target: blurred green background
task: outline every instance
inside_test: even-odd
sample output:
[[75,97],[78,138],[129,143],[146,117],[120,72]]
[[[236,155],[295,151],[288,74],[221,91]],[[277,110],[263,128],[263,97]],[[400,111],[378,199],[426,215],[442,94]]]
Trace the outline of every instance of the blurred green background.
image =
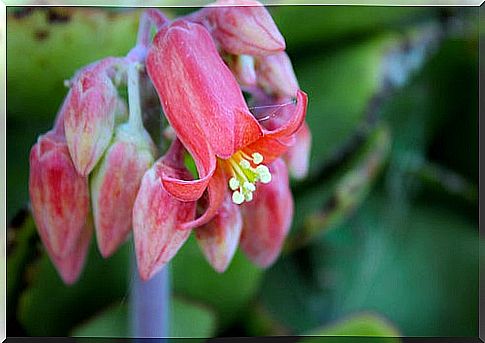
[[[220,275],[213,271],[204,259],[192,237],[173,260],[171,270],[173,297],[171,304],[171,335],[179,337],[274,335],[433,336],[478,336],[478,281],[479,263],[478,206],[478,8],[321,6],[284,6],[269,8],[284,37],[301,87],[309,96],[308,120],[313,136],[310,176],[303,182],[292,182],[296,208],[294,223],[282,256],[269,270],[258,270],[239,251],[226,273]],[[139,11],[101,8],[10,8],[7,21],[7,206],[8,223],[7,306],[7,335],[12,336],[34,335],[127,336],[129,296],[133,281],[130,271],[131,240],[111,259],[103,260],[93,243],[86,267],[77,285],[64,287],[43,250],[28,211],[28,155],[39,134],[49,130],[67,89],[62,85],[79,67],[107,55],[124,55],[134,45]],[[194,9],[166,9],[169,16],[187,13]]]

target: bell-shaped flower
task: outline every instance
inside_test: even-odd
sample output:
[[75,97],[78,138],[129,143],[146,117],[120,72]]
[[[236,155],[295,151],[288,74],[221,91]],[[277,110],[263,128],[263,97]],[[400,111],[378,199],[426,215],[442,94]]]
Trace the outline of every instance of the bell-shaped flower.
[[180,179],[190,179],[191,175],[184,165],[183,160],[184,149],[176,139],[165,156],[161,158],[147,171],[143,177],[139,191],[134,204],[133,213],[133,231],[138,269],[140,276],[143,280],[148,280],[164,266],[177,252],[189,237],[191,230],[178,230],[178,224],[190,221],[195,217],[196,202],[183,202],[176,199],[168,192],[164,188],[161,182],[162,175],[168,175],[173,178]]
[[241,208],[243,213],[244,224],[240,244],[242,249],[251,261],[262,267],[268,267],[274,262],[280,253],[285,239],[290,229],[293,216],[293,200],[289,184],[287,168],[284,162],[280,158],[270,165],[270,170],[272,177],[271,183],[260,186],[252,201],[244,204]]
[[31,148],[30,157],[29,189],[33,216],[41,238],[50,255],[61,259],[69,255],[77,245],[85,226],[89,211],[89,195],[87,178],[78,174],[71,160],[64,136],[57,131],[51,131],[39,137],[37,143]]
[[301,126],[305,117],[307,102],[306,94],[298,90],[294,102],[288,105],[293,115],[287,116],[288,120],[272,130],[264,129],[249,110],[236,80],[229,69],[222,60],[208,31],[201,25],[180,20],[162,29],[156,36],[147,57],[146,65],[148,73],[160,97],[166,117],[180,140],[194,159],[199,176],[198,180],[184,180],[162,173],[161,178],[164,188],[180,201],[196,201],[207,191],[209,204],[205,213],[195,220],[179,225],[183,229],[189,229],[205,224],[216,214],[224,199],[226,191],[231,190],[233,203],[239,204],[251,200],[259,185],[271,182],[271,173],[266,165],[287,151],[288,145],[281,143],[290,138]]
[[131,230],[133,205],[143,176],[153,163],[156,150],[150,137],[144,129],[133,128],[129,122],[118,126],[116,130],[115,137],[112,144],[108,149],[98,165],[93,171],[90,182],[94,220],[98,246],[102,256],[107,257],[113,254],[116,250],[127,238]]
[[117,60],[112,58],[108,58],[87,67],[78,72],[70,84],[71,88],[66,100],[66,113],[64,121],[66,139],[73,162],[79,174],[86,176],[90,173],[99,160],[111,141],[112,137],[115,119],[115,113],[119,104],[117,91],[108,73],[109,69]]
[[218,212],[210,222],[196,229],[196,236],[198,243],[206,258],[213,268],[217,271],[221,273],[225,271],[229,265],[236,251],[238,246],[243,223],[240,209],[237,205],[233,203],[231,197],[227,194]]
[[271,16],[266,9],[260,2],[252,0],[219,0],[199,12],[200,16],[204,19],[199,22],[204,23],[223,50],[234,55],[251,55],[262,56],[271,54],[285,50],[285,41],[278,29]]

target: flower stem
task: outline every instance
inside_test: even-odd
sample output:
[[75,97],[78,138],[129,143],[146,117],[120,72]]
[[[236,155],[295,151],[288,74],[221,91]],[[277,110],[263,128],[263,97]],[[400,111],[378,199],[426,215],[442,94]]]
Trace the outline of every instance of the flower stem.
[[132,267],[134,282],[132,292],[131,307],[131,313],[132,335],[137,338],[160,338],[169,336],[170,284],[169,266],[165,266],[162,270],[151,279],[147,281],[140,280],[135,260]]
[[139,64],[135,62],[130,64],[128,68],[128,77],[127,81],[128,85],[129,116],[129,125],[133,128],[139,130],[143,129],[143,125],[141,109],[140,98],[139,75]]

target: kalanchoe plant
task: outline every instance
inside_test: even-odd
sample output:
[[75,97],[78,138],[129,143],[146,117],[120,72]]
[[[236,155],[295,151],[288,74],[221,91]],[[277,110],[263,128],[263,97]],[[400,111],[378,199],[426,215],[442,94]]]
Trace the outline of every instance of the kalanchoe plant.
[[[293,218],[293,201],[289,185],[288,172],[299,179],[307,175],[311,135],[305,120],[307,96],[299,87],[289,58],[285,52],[285,42],[268,12],[260,3],[247,0],[240,2],[221,0],[190,15],[170,21],[159,11],[150,9],[141,15],[137,45],[124,57],[108,57],[84,67],[68,83],[70,90],[58,115],[54,129],[41,137],[31,151],[30,190],[32,209],[40,236],[62,279],[69,284],[76,281],[82,269],[94,226],[98,248],[104,258],[112,255],[129,236],[132,228],[139,273],[142,279],[148,280],[176,255],[194,229],[202,253],[218,273],[226,270],[239,244],[251,261],[264,268],[271,265],[279,254]],[[142,99],[158,95],[161,106],[159,113],[165,116],[169,124],[164,130],[164,139],[172,141],[168,150],[160,155],[155,145],[159,138],[150,136],[144,126],[145,111]],[[119,89],[127,86],[129,117],[123,115],[126,104]],[[148,78],[154,91],[139,82],[140,77]],[[158,30],[152,41],[152,25]],[[192,159],[195,169],[188,168]]]

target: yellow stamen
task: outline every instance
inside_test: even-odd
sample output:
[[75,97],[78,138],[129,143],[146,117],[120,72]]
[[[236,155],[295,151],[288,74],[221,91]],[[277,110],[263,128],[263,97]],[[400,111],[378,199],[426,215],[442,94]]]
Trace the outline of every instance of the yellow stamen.
[[233,176],[228,180],[229,188],[233,191],[232,200],[235,204],[241,204],[245,201],[248,202],[253,199],[253,194],[256,190],[256,183],[261,182],[265,184],[269,183],[272,177],[268,167],[261,164],[264,159],[262,154],[255,152],[250,156],[242,151],[238,151],[230,158],[224,161],[227,169],[231,174]]

